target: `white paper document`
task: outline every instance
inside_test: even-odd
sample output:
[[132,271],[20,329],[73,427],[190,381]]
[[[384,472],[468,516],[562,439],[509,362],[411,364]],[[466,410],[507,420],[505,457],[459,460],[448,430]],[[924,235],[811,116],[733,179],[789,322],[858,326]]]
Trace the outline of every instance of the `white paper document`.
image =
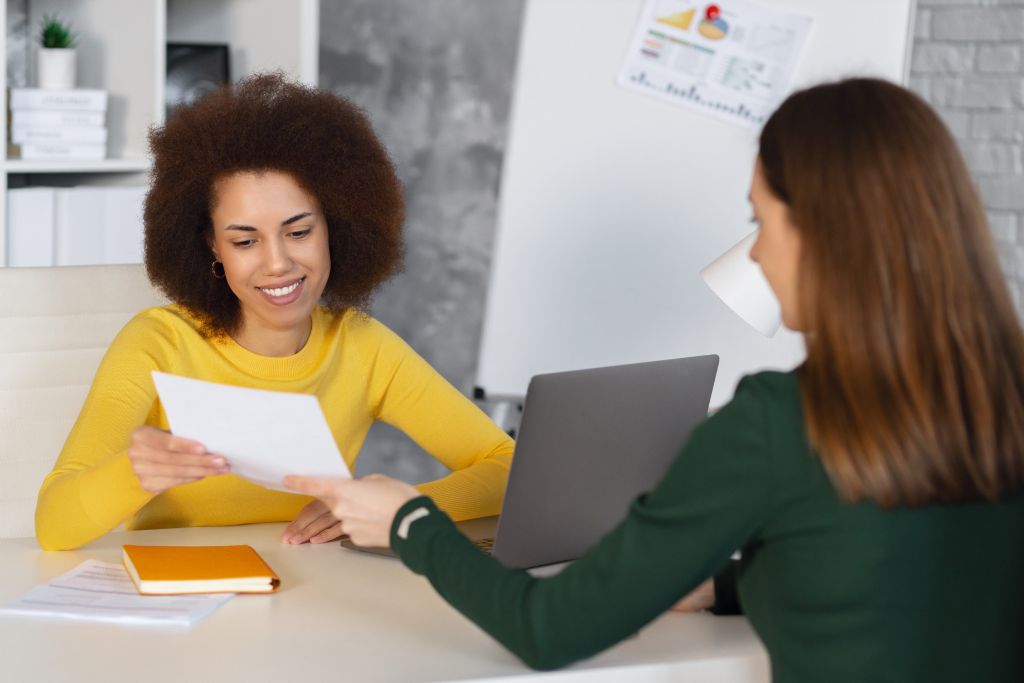
[[152,375],[173,434],[200,442],[211,452],[226,457],[232,473],[269,488],[283,490],[282,479],[289,474],[329,478],[351,478],[351,474],[337,446],[316,397],[311,395],[253,389],[207,382],[153,371]]
[[141,596],[121,564],[87,560],[69,572],[45,584],[34,587],[26,594],[0,607],[0,614],[80,621],[101,622],[129,625],[188,627],[203,619],[232,598],[234,594],[213,594],[170,596]]
[[706,3],[689,0],[647,0],[618,80],[621,85],[741,126],[760,127],[790,89],[801,52],[811,30],[813,19],[750,0],[724,0],[718,3]]

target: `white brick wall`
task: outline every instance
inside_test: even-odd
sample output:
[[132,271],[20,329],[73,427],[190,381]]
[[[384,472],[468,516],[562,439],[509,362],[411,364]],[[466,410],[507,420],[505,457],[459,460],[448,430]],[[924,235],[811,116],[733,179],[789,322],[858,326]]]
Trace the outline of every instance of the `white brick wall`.
[[1024,150],[1024,0],[919,0],[911,73],[911,87],[936,107],[958,140],[988,209],[992,233],[1018,310],[1024,318]]

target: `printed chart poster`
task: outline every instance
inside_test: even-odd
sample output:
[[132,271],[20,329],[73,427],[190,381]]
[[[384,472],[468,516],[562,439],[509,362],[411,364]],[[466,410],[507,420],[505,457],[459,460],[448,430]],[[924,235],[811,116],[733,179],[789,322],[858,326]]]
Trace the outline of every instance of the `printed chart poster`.
[[749,0],[724,0],[718,3],[698,3],[687,0],[647,0],[626,61],[618,80],[619,84],[739,125],[760,128],[788,92],[796,66],[812,25],[812,18],[777,10]]

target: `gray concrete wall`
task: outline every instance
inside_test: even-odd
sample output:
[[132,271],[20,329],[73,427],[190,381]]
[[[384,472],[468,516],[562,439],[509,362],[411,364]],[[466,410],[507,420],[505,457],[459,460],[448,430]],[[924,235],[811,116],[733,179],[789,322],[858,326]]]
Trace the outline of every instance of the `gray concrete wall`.
[[[471,393],[493,240],[499,175],[505,144],[522,6],[522,0],[321,0],[320,86],[350,98],[365,108],[394,159],[407,193],[407,255],[405,272],[389,284],[375,300],[374,315],[395,330],[464,393]],[[375,425],[358,463],[359,474],[381,471],[415,482],[442,475],[445,470],[399,432],[384,425]]]
[[[462,391],[471,391],[495,220],[498,175],[503,151],[523,0],[321,0],[321,85],[364,105],[393,155],[408,191],[408,268],[378,299],[374,314],[399,332]],[[910,85],[938,108],[960,142],[983,195],[1006,274],[1019,310],[1024,310],[1024,128],[1024,0],[920,0]],[[360,461],[359,472],[383,471],[417,482],[443,471],[399,433],[378,426],[371,435]]]

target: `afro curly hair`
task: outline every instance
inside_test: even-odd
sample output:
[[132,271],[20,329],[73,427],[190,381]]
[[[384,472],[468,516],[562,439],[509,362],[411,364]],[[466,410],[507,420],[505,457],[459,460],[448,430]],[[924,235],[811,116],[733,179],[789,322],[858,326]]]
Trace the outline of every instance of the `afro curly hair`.
[[238,173],[275,171],[288,174],[319,202],[327,222],[331,272],[320,302],[330,310],[367,309],[375,289],[401,269],[404,247],[402,236],[404,209],[401,185],[389,156],[364,113],[354,103],[325,91],[291,82],[280,73],[258,74],[219,89],[193,103],[179,107],[163,126],[151,129],[148,139],[154,163],[144,211],[146,269],[151,281],[173,301],[185,307],[202,322],[206,335],[217,336],[235,331],[241,322],[241,306],[224,279],[212,278],[212,225],[210,214],[216,180]]

